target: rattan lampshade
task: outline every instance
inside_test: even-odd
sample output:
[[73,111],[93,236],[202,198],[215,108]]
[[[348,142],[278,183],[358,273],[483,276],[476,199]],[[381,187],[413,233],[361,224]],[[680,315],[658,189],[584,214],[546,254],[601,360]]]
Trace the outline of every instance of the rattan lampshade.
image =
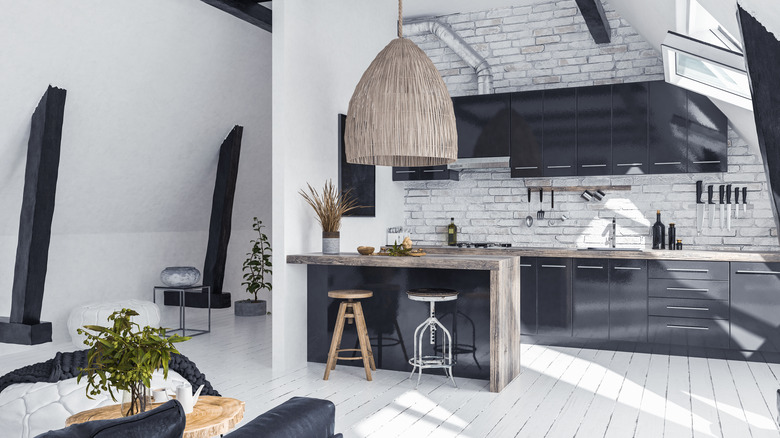
[[344,137],[347,163],[411,167],[440,165],[454,162],[457,158],[457,133],[452,101],[445,84],[435,66],[420,48],[411,41],[402,37],[399,2],[399,37],[390,42],[377,56],[364,73],[355,90],[349,104]]

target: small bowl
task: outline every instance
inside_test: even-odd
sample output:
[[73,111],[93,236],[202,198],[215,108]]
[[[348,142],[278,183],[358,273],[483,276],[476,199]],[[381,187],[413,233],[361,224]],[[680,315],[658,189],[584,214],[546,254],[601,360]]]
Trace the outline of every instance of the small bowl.
[[359,246],[357,249],[358,253],[362,255],[369,255],[373,254],[375,249],[374,247],[366,246]]

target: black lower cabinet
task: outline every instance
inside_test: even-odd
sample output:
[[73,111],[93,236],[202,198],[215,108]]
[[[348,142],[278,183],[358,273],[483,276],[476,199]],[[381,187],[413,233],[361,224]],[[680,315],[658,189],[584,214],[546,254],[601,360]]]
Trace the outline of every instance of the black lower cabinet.
[[537,258],[537,333],[541,335],[572,336],[572,259],[564,258]]
[[648,340],[652,343],[679,345],[689,347],[728,348],[729,344],[728,327],[729,321],[718,319],[682,318],[649,316],[648,325]]
[[751,350],[771,352],[780,352],[780,263],[744,263],[732,262],[730,274],[731,288],[731,348],[743,350]]
[[648,316],[647,301],[648,290],[647,285],[647,260],[619,260],[609,260],[609,340],[647,342],[647,320]]
[[521,334],[537,334],[537,276],[536,272],[537,266],[537,258],[522,257],[520,265],[521,279]]
[[572,320],[573,332],[574,337],[606,340],[609,336],[609,318],[604,316],[609,315],[609,268],[607,259],[573,259],[573,271],[572,290],[573,312]]

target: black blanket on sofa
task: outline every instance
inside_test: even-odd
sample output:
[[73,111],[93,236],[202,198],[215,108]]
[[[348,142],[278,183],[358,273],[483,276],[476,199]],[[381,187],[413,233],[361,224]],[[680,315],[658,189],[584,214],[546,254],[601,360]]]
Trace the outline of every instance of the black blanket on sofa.
[[[0,392],[12,384],[21,383],[47,382],[51,383],[77,377],[81,369],[87,365],[87,349],[71,352],[58,352],[54,358],[44,362],[26,366],[10,372],[0,378]],[[184,378],[189,381],[193,388],[198,388],[201,384],[205,386],[200,394],[207,395],[220,396],[193,362],[183,355],[173,354],[169,363],[169,369],[177,372]]]

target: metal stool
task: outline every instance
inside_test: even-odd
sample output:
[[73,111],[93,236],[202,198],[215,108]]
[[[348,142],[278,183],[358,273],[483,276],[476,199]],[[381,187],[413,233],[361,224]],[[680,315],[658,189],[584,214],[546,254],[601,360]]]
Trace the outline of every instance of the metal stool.
[[[428,318],[416,328],[414,336],[414,351],[413,356],[409,361],[413,368],[410,378],[414,375],[415,371],[419,369],[417,387],[419,384],[423,369],[430,368],[443,368],[453,384],[457,387],[452,374],[453,359],[452,352],[452,337],[450,333],[435,316],[435,303],[456,300],[459,292],[449,289],[412,289],[407,291],[408,298],[415,301],[430,302],[430,313]],[[437,329],[441,330],[444,334],[439,352],[434,348],[434,355],[424,356],[422,352],[423,336],[427,328],[430,333],[430,344],[435,346]]]
[[[329,352],[324,375],[324,380],[328,380],[330,371],[336,367],[337,360],[363,360],[367,380],[372,381],[371,370],[376,370],[374,359],[363,313],[361,303],[352,300],[372,297],[374,292],[366,290],[334,290],[328,292],[328,297],[336,299],[345,299],[340,304],[335,328]],[[354,319],[360,348],[340,349],[345,321],[349,319]],[[346,357],[338,356],[339,353],[346,351],[359,351],[361,356],[353,357]],[[348,308],[351,313],[346,313]]]

